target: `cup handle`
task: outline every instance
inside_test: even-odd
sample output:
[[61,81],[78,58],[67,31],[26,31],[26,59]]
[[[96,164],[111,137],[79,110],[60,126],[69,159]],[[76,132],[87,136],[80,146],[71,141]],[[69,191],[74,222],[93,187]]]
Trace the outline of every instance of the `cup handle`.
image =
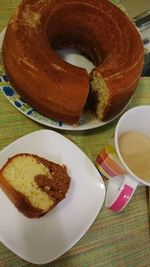
[[131,174],[123,174],[125,175],[116,176],[109,179],[106,196],[106,200],[105,203],[107,207],[111,210],[115,212],[119,212],[123,210],[123,209],[127,204],[130,200],[139,183],[139,182],[134,179]]

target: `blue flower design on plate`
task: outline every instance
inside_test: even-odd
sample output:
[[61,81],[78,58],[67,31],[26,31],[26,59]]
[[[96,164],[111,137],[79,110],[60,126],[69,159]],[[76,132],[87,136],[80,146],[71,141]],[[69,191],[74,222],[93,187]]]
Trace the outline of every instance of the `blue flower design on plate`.
[[61,128],[63,124],[62,121],[59,121],[58,124]]
[[3,90],[6,95],[9,96],[9,97],[14,95],[14,92],[12,88],[8,86],[3,86]]
[[33,109],[29,110],[26,114],[28,115],[32,115],[32,114],[34,110],[35,109]]
[[8,82],[8,78],[7,75],[3,74],[2,77],[5,82]]
[[14,103],[16,107],[21,108],[22,104],[20,102],[16,101]]

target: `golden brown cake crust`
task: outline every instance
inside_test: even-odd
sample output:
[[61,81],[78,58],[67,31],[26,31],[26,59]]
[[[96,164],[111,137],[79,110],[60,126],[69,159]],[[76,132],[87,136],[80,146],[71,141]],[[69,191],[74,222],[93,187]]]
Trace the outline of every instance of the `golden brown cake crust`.
[[[69,188],[71,179],[67,173],[67,169],[65,165],[60,165],[56,163],[47,160],[39,156],[25,153],[21,153],[23,154],[18,154],[10,158],[3,167],[0,171],[0,187],[20,212],[24,214],[26,216],[30,218],[34,218],[43,216],[45,214],[55,207],[58,203],[66,197],[66,194]],[[20,191],[15,189],[5,178],[4,172],[9,164],[16,158],[21,156],[22,157],[30,157],[34,158],[39,162],[40,162],[46,166],[49,170],[52,176],[52,179],[48,179],[45,175],[38,174],[34,179],[39,188],[49,196],[49,198],[53,200],[53,205],[50,206],[47,210],[43,210],[32,205],[32,204],[26,196],[26,195],[21,192]]]
[[[106,0],[72,0],[68,1],[64,0],[23,0],[12,17],[8,25],[3,45],[3,49],[4,67],[11,83],[21,96],[24,99],[35,109],[48,117],[60,120],[72,124],[77,122],[86,102],[89,91],[89,78],[93,80],[93,76],[101,76],[109,90],[109,97],[108,102],[103,113],[103,119],[108,119],[121,110],[127,103],[135,91],[143,66],[143,45],[139,34],[135,27],[128,17],[118,8]],[[53,48],[61,48],[63,47],[70,47],[77,48],[90,57],[96,66],[88,77],[86,70],[71,65],[64,61],[54,52]]]

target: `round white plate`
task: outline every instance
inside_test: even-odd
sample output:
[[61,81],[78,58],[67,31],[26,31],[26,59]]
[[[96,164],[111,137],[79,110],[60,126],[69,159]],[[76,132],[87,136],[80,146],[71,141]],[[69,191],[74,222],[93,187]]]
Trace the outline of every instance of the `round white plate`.
[[70,187],[65,199],[60,202],[55,208],[44,216],[38,219],[29,219],[19,212],[3,192],[0,189],[0,212],[1,216],[0,221],[0,241],[16,254],[27,261],[36,264],[44,264],[52,261],[63,254],[69,249],[84,235],[95,219],[103,204],[105,195],[105,186],[100,174],[94,165],[82,151],[73,143],[61,135],[54,131],[48,130],[39,130],[22,137],[6,147],[0,153],[0,168],[4,165],[8,158],[16,154],[25,152],[35,154],[60,164],[65,164],[71,179]]
[[[103,122],[97,119],[95,115],[89,110],[82,113],[78,124],[74,125],[70,125],[66,124],[61,121],[58,121],[50,119],[37,112],[37,111],[21,99],[20,95],[18,94],[10,84],[5,73],[3,69],[2,62],[1,51],[0,53],[0,88],[8,100],[20,111],[25,115],[31,119],[41,124],[51,127],[64,130],[86,130],[96,128],[107,124],[112,121],[120,115],[125,109],[121,110],[123,111],[110,120]],[[74,65],[80,66],[86,68],[89,73],[93,66],[93,65],[90,61],[78,52],[75,50],[71,50],[70,54],[70,49],[61,51],[57,51],[61,56],[66,61]],[[6,28],[0,34],[0,50],[1,48]]]

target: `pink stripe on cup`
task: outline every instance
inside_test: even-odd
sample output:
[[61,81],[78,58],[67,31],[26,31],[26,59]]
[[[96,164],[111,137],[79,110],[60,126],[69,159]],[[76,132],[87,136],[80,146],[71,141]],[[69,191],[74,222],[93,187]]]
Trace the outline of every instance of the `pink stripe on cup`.
[[109,207],[112,210],[116,212],[120,211],[123,207],[124,209],[124,207],[130,199],[134,190],[133,188],[128,185],[125,184],[123,189],[120,194],[116,200],[113,204],[113,205]]

